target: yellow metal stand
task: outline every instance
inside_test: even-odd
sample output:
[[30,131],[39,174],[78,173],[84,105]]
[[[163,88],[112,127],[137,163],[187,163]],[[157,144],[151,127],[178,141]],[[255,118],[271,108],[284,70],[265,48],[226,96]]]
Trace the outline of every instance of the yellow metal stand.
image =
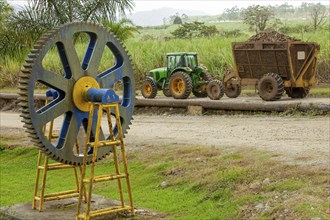
[[[96,103],[92,103],[90,107],[90,112],[87,131],[87,142],[84,153],[84,158],[82,170],[81,182],[80,186],[81,186],[78,203],[78,207],[76,219],[83,219],[88,220],[92,217],[118,212],[126,210],[131,210],[132,215],[134,215],[134,210],[127,163],[122,131],[118,103],[104,104]],[[91,201],[93,184],[97,182],[109,181],[112,180],[117,180],[121,205],[97,210],[91,210]],[[111,146],[114,158],[114,162],[116,173],[114,174],[109,174],[98,176],[94,176],[95,166],[97,158],[97,148]],[[100,141],[99,139],[102,116],[103,109],[105,109],[107,115],[109,131],[110,131],[110,139]],[[86,212],[81,214],[82,196],[82,190],[85,186],[85,184],[89,184],[88,191],[86,208]],[[88,148],[93,148],[93,152],[90,177],[85,179],[88,153]],[[89,142],[91,136],[93,116],[95,108],[97,110],[97,121],[94,142]],[[112,128],[111,113],[111,108],[113,108],[115,112],[116,123],[118,130],[118,138],[117,140]],[[128,197],[129,201],[129,206],[125,205],[121,179],[123,178],[127,179],[126,180]],[[121,173],[116,148],[116,146],[120,146],[124,171],[124,173]]]
[[[41,211],[43,210],[43,206],[45,201],[58,200],[68,198],[79,197],[79,183],[78,179],[77,166],[64,164],[60,163],[55,163],[49,164],[49,157],[44,154],[41,150],[39,150],[38,157],[35,186],[34,191],[34,195],[32,204],[32,208],[35,209],[37,208],[36,204],[39,200],[39,206],[38,210]],[[64,169],[68,168],[73,168],[76,188],[77,189],[65,191],[47,194],[45,195],[47,172],[53,170]],[[53,129],[54,121],[51,121],[49,127],[47,138],[51,141],[53,139],[59,136],[53,134]],[[38,194],[39,189],[39,185],[40,175],[41,170],[43,170],[42,176],[41,189]],[[46,99],[46,104],[48,104],[48,99]],[[44,127],[44,134],[46,129]],[[77,149],[79,152],[78,144]],[[42,166],[43,159],[44,161]],[[81,173],[81,167],[80,170]],[[86,199],[86,194],[85,197]],[[44,159],[43,158],[44,155]]]

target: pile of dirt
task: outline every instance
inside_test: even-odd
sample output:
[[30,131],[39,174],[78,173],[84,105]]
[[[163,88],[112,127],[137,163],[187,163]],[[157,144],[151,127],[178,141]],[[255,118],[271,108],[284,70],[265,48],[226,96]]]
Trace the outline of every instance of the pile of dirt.
[[300,41],[300,40],[277,32],[275,31],[271,31],[269,32],[261,32],[255,35],[251,36],[248,40],[248,42],[287,42]]

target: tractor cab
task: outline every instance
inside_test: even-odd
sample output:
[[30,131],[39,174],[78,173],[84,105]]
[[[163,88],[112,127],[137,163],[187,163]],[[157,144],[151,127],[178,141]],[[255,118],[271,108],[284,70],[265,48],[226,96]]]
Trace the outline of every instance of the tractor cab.
[[168,53],[167,56],[167,71],[168,73],[172,73],[174,70],[182,68],[186,71],[191,71],[197,67],[198,66],[197,53],[189,52],[191,53]]

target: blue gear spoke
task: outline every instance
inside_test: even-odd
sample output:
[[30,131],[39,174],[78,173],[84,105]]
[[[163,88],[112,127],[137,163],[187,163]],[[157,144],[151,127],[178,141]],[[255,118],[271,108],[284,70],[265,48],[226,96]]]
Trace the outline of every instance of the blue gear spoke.
[[100,76],[99,83],[102,88],[108,88],[112,86],[119,81],[122,80],[123,76],[123,66],[118,67],[113,69],[110,69],[100,74]]
[[101,33],[98,33],[96,38],[93,34],[90,34],[91,38],[87,51],[86,51],[83,63],[83,69],[87,70],[89,76],[96,77],[98,73],[98,70],[104,51],[107,41],[108,41],[107,36]]
[[37,77],[36,75],[37,80],[46,85],[56,90],[60,90],[66,92],[69,90],[67,89],[71,87],[74,85],[74,81],[72,80],[67,79],[60,75],[54,72],[48,71],[49,70],[45,70],[38,72]]
[[55,104],[50,103],[50,104],[43,107],[33,114],[34,119],[35,117],[35,122],[34,124],[36,128],[41,128],[49,122],[57,118],[65,113],[70,110],[70,106],[67,98],[63,98],[65,99],[59,101],[58,103],[56,100],[52,102]]
[[82,122],[79,118],[74,115],[70,116],[63,121],[63,123],[59,137],[57,148],[60,148],[59,152],[61,153],[59,154],[65,154],[70,155],[68,154],[73,154],[73,150],[75,146],[76,142],[76,140],[79,130],[80,126]]
[[72,38],[67,38],[66,40],[62,41],[62,42],[64,46],[64,50],[67,56],[66,56],[69,66],[71,70],[72,76],[75,80],[76,79],[80,78],[83,74],[82,68],[79,60],[75,46],[74,46]]

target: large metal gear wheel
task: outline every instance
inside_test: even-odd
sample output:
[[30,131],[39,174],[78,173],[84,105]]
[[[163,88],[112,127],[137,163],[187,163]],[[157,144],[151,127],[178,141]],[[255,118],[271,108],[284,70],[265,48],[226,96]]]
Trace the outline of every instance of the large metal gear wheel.
[[[68,164],[79,165],[83,163],[83,154],[78,154],[73,151],[77,137],[81,125],[86,128],[89,115],[89,111],[83,111],[75,106],[73,92],[75,83],[83,77],[97,82],[100,88],[109,88],[119,81],[122,81],[122,100],[120,106],[120,112],[123,134],[127,131],[131,122],[135,100],[135,88],[133,68],[130,57],[123,44],[111,33],[101,26],[90,23],[69,23],[53,30],[43,35],[31,51],[26,61],[20,77],[20,86],[19,99],[22,110],[21,116],[28,135],[37,147],[42,150],[49,156],[57,161]],[[57,91],[59,97],[38,110],[34,104],[35,83],[40,83],[49,87]],[[42,62],[45,56],[51,49],[56,47],[64,70],[64,74],[53,72],[45,69]],[[51,143],[43,133],[43,128],[47,123],[56,118],[60,118],[63,122],[60,130],[59,137],[56,143]],[[74,39],[76,33],[84,33],[90,37],[89,43],[81,63],[80,63],[74,43]],[[99,74],[98,70],[104,51],[108,49],[111,51],[115,59],[115,64],[110,68],[100,73]],[[98,150],[98,160],[103,158],[112,151],[110,147],[105,147]],[[91,150],[87,161],[90,162],[92,154]],[[100,140],[105,139],[102,130]],[[116,133],[117,126],[115,125],[114,129]],[[59,117],[64,114],[63,118]]]

